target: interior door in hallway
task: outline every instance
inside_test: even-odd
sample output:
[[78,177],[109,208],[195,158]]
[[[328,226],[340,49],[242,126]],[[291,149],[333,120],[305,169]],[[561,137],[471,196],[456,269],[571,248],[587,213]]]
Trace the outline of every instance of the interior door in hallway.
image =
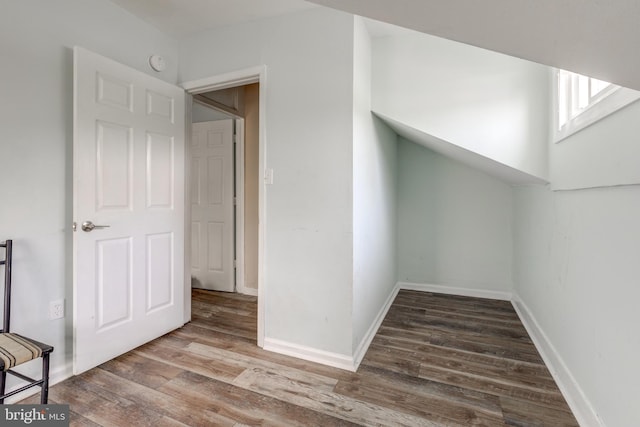
[[232,119],[192,124],[191,153],[191,226],[192,240],[191,267],[192,287],[206,289],[231,292],[235,292],[235,267],[234,180],[234,124]]
[[143,344],[183,325],[184,315],[185,133],[185,94],[181,88],[81,48],[74,48],[74,134],[73,195],[75,230],[73,251],[74,259],[74,373],[78,374]]

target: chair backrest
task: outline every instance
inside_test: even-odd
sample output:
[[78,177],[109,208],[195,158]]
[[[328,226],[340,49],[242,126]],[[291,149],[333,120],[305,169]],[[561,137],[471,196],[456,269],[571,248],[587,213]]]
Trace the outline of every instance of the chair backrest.
[[12,252],[12,240],[7,240],[3,243],[0,243],[0,248],[5,248],[5,254],[4,259],[0,259],[0,265],[4,265],[4,299],[3,322],[1,332],[9,333],[10,321],[10,312],[11,290],[11,274]]

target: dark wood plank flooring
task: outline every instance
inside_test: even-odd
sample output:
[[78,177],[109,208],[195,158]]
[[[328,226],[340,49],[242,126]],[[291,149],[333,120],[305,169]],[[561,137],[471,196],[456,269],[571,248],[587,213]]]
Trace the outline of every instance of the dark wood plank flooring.
[[[71,425],[78,426],[339,426],[355,425],[404,426],[574,426],[578,425],[509,302],[409,291],[400,291],[357,372],[353,373],[264,351],[256,346],[256,298],[248,296],[193,290],[193,321],[182,328],[89,371],[53,386],[50,391],[50,403],[70,403]],[[36,395],[22,403],[38,403]]]

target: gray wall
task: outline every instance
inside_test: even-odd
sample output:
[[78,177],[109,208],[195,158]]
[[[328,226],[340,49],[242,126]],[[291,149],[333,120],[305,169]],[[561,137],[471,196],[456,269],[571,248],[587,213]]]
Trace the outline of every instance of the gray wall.
[[400,281],[509,293],[512,288],[512,252],[513,204],[512,187],[505,183],[476,170],[451,160],[424,147],[400,138],[398,152],[398,275]]

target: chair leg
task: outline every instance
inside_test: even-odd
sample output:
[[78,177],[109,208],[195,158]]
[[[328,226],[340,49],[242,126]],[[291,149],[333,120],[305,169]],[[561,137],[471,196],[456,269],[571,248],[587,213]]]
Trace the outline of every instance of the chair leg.
[[42,366],[43,383],[41,387],[41,404],[48,404],[49,378],[49,359],[50,353],[43,354],[43,368]]
[[0,397],[0,404],[4,404],[4,397],[3,397],[5,393],[6,375],[7,375],[6,371],[2,371],[0,375]]

